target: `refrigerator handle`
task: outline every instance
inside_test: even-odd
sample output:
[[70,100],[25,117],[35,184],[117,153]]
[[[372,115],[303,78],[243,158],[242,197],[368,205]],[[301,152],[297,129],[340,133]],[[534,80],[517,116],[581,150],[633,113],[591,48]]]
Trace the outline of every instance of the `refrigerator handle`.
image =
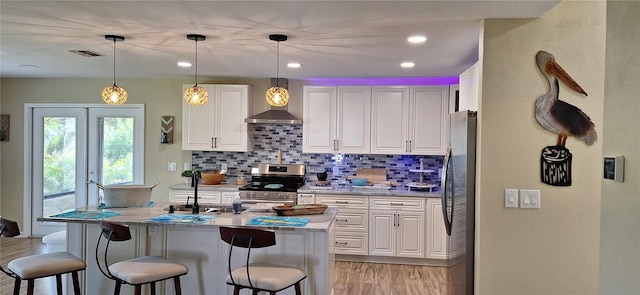
[[[452,149],[448,148],[443,164],[443,168],[441,178],[441,187],[442,185],[441,194],[441,206],[443,213],[443,217],[446,231],[447,235],[451,236],[451,229],[453,220],[450,218],[453,217],[448,215],[450,211],[453,216],[453,196],[452,196],[450,204],[447,195],[452,193],[448,189],[448,183],[450,180],[448,179],[449,169],[449,163],[451,160],[451,150]],[[451,211],[448,210],[451,206]]]

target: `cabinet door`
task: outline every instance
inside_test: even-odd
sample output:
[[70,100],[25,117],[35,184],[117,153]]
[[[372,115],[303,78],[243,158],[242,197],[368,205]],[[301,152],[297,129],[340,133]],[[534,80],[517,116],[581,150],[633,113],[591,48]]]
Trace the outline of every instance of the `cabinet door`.
[[397,223],[395,211],[369,210],[369,255],[386,256],[395,256],[396,252],[396,225]]
[[397,211],[397,251],[396,256],[401,257],[405,257],[424,258],[424,213],[419,213],[407,211]]
[[[198,204],[219,204],[221,201],[221,191],[198,191]],[[194,200],[194,195],[193,191],[179,191],[173,192],[173,190],[170,194],[170,202],[181,204],[193,204]]]
[[215,85],[215,103],[216,113],[215,117],[214,150],[223,151],[248,151],[252,150],[252,139],[249,139],[248,124],[243,121],[249,116],[249,97],[251,88],[247,85]]
[[[199,85],[207,90],[209,94],[209,100],[204,106],[191,106],[182,99],[182,150],[197,150],[208,151],[213,150],[213,145],[215,129],[215,124],[214,120],[215,116],[215,87],[212,85]],[[187,85],[183,85],[183,93],[186,88],[194,86],[191,84]]]
[[233,203],[233,199],[237,196],[239,196],[239,192],[232,191],[230,192],[222,192],[221,200],[221,204],[227,205],[231,205]]
[[303,96],[303,153],[329,153],[333,152],[337,149],[336,142],[336,87],[316,86],[305,86]]
[[315,195],[313,194],[297,194],[297,204],[314,204],[315,202]]
[[335,254],[358,255],[368,255],[368,234],[359,232],[346,232],[336,231],[335,236]]
[[466,110],[477,111],[478,106],[479,92],[479,66],[477,62],[459,75],[459,87],[460,91],[459,96],[459,110],[461,111]]
[[371,138],[371,154],[404,154],[408,153],[408,124],[409,118],[408,114],[409,108],[409,87],[372,87],[372,110],[371,119],[372,123]]
[[448,141],[448,86],[421,86],[419,87],[411,87],[410,102],[410,106],[409,145],[408,149],[410,154],[441,155],[445,154]]
[[426,225],[426,258],[435,259],[448,259],[448,241],[443,219],[441,199],[437,198],[427,198]]
[[371,103],[371,87],[365,86],[356,86],[352,87],[337,87],[337,127],[336,134],[338,152],[351,153],[357,153],[366,154],[370,153]]

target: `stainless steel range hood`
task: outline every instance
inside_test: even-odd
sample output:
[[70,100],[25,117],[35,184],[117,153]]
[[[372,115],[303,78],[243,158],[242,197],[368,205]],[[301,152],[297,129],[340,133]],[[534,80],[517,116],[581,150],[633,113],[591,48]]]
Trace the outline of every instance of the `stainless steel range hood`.
[[[266,111],[249,117],[245,119],[245,123],[253,123],[257,124],[259,123],[282,124],[290,124],[288,125],[302,124],[302,120],[299,119],[287,111],[286,108],[273,108]],[[280,78],[277,80],[272,77],[271,82],[272,87],[277,85],[284,88],[288,88],[288,79],[284,78]]]
[[245,123],[260,123],[283,124],[288,124],[292,125],[297,124],[302,124],[302,120],[299,119],[287,111],[280,109],[272,109],[255,115],[245,119]]

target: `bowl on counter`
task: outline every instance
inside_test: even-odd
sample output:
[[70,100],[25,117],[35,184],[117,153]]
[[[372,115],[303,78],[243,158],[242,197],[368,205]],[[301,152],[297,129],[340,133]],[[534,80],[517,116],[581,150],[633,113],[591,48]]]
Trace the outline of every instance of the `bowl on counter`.
[[148,205],[150,202],[152,189],[158,185],[158,183],[151,185],[106,185],[100,187],[103,189],[104,195],[103,201],[107,207],[136,207]]
[[366,186],[367,184],[367,178],[352,178],[350,179],[353,186]]
[[216,171],[210,172],[201,172],[201,176],[203,183],[203,184],[210,185],[216,185],[221,184],[225,177],[225,174],[221,174],[217,169]]

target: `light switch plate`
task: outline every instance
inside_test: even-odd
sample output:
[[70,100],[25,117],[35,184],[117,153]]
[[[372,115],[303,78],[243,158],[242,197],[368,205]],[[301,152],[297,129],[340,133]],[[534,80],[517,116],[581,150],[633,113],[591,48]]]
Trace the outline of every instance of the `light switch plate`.
[[177,170],[177,167],[176,162],[168,162],[168,171],[171,171],[172,172]]
[[520,208],[531,208],[536,209],[540,208],[541,204],[540,203],[540,190],[535,190],[524,189],[520,190]]
[[505,201],[504,206],[507,208],[517,208],[518,206],[518,189],[505,189]]

